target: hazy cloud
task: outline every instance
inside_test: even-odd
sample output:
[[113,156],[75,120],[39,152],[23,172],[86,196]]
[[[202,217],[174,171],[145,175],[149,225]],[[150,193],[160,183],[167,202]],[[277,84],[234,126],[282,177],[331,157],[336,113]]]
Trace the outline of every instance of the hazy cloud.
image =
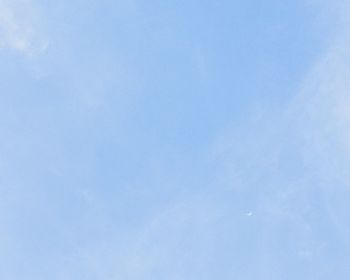
[[11,49],[19,52],[23,54],[31,56],[46,50],[48,46],[48,42],[40,33],[38,29],[36,16],[34,5],[31,1],[12,1],[0,0],[0,49]]

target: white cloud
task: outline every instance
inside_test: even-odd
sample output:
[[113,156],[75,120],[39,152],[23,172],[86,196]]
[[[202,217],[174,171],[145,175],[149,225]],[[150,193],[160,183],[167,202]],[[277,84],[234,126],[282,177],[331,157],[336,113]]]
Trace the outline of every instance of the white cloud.
[[[312,163],[324,174],[328,176],[332,175],[350,186],[350,172],[344,172],[346,168],[345,164],[349,163],[350,159],[350,47],[350,35],[349,31],[350,22],[343,19],[337,29],[336,36],[325,53],[306,77],[301,87],[301,91],[291,107],[291,111],[297,119],[298,127],[304,138],[305,148],[305,153],[317,160]],[[350,11],[348,8],[350,1],[339,1],[337,2],[342,10],[340,14],[347,14],[346,18],[350,18]]]
[[11,49],[26,55],[31,56],[42,52],[46,50],[48,46],[48,41],[42,37],[39,31],[36,17],[39,16],[35,13],[34,4],[30,1],[12,1],[0,0],[0,49]]
[[[239,128],[234,127],[219,138],[214,148],[214,154],[218,162],[225,169],[226,184],[231,186],[232,190],[242,193],[254,201],[256,208],[251,209],[254,214],[264,216],[264,226],[267,232],[271,229],[271,235],[277,237],[278,230],[282,230],[284,221],[289,221],[289,226],[301,236],[292,240],[305,257],[327,257],[328,253],[324,243],[336,246],[350,245],[350,131],[350,22],[345,18],[350,19],[349,1],[337,1],[336,5],[327,1],[333,8],[332,13],[342,15],[342,19],[334,19],[328,23],[332,28],[332,37],[328,42],[328,47],[315,63],[301,83],[300,89],[288,104],[273,112],[263,111],[259,114],[259,118],[252,118],[241,124]],[[329,232],[318,230],[325,224]],[[340,10],[335,13],[335,6]]]
[[350,81],[350,42],[349,23],[350,13],[349,7],[350,1],[337,1],[341,18],[338,22],[334,38],[326,52],[310,72],[302,84],[300,93],[291,107],[292,116],[297,120],[297,132],[303,139],[302,152],[305,160],[304,165],[308,167],[309,174],[303,175],[308,178],[313,177],[313,182],[319,185],[325,198],[325,203],[333,224],[346,243],[350,244],[349,234],[350,228],[349,202],[350,198]]

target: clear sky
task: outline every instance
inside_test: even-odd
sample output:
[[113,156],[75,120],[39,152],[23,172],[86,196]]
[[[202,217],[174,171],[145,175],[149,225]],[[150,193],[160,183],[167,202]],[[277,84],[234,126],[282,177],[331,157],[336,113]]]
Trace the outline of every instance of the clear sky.
[[310,280],[349,279],[350,270],[350,0],[223,0],[219,1],[197,0],[59,0],[0,0],[0,279],[13,280],[247,280]]

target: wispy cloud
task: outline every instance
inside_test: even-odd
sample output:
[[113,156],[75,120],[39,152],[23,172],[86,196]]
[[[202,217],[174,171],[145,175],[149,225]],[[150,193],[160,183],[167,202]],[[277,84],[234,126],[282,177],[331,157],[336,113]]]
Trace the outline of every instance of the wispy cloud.
[[36,15],[31,14],[32,9],[28,9],[26,12],[22,6],[26,7],[34,4],[30,2],[20,3],[17,1],[12,1],[0,0],[0,49],[11,49],[26,55],[31,56],[37,54],[46,50],[48,46],[48,41],[42,37],[34,23],[36,21],[33,19]]
[[312,258],[315,264],[321,264],[323,258],[330,262],[333,270],[342,269],[342,264],[333,262],[345,252],[340,250],[331,260],[332,248],[341,248],[348,251],[350,244],[349,232],[350,228],[350,170],[350,42],[349,23],[344,14],[350,18],[349,1],[342,1],[332,4],[327,1],[333,10],[333,14],[342,15],[342,19],[333,19],[327,23],[331,26],[330,37],[325,48],[301,82],[298,92],[284,105],[277,109],[262,108],[259,112],[259,118],[252,117],[239,125],[228,130],[218,141],[214,147],[215,157],[225,173],[224,178],[228,178],[223,182],[233,190],[234,195],[241,197],[242,204],[253,205],[249,210],[262,222],[262,236],[269,251],[263,252],[271,257],[270,262],[275,262],[273,248],[275,240],[286,238],[281,235],[286,224],[296,233],[288,242],[294,246],[289,251],[299,250],[298,260]]
[[312,164],[318,165],[319,169],[324,169],[322,173],[328,176],[333,175],[338,178],[342,177],[343,182],[349,184],[350,189],[350,176],[347,172],[343,172],[346,165],[340,166],[350,161],[350,83],[349,75],[350,69],[350,42],[349,23],[348,19],[350,15],[349,5],[350,1],[337,1],[341,11],[337,14],[343,15],[344,20],[339,21],[333,38],[324,54],[309,72],[302,83],[300,92],[290,107],[297,120],[300,134],[303,134],[307,152],[306,153],[319,159]]
[[291,111],[297,123],[296,129],[302,140],[302,152],[307,170],[303,177],[312,179],[313,184],[318,185],[325,199],[327,214],[331,217],[332,225],[348,246],[350,245],[350,241],[348,233],[350,229],[349,217],[350,181],[350,174],[349,170],[350,162],[350,80],[349,76],[350,70],[350,41],[349,24],[350,12],[349,7],[350,1],[337,1],[339,12],[338,23],[328,49],[311,70],[302,84],[300,93],[291,107]]

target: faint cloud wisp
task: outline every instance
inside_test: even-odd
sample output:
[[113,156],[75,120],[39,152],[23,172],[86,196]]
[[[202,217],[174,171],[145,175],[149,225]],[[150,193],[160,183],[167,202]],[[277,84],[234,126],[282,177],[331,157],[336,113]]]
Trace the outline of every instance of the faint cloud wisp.
[[[43,38],[35,26],[33,18],[32,10],[29,9],[29,12],[25,11],[25,16],[23,13],[24,8],[19,8],[25,3],[19,3],[15,1],[8,2],[4,0],[0,0],[0,50],[8,49],[16,51],[27,56],[32,56],[44,52],[48,48],[49,44],[47,40]],[[28,6],[33,6],[34,4],[30,2],[26,2],[24,7]]]

